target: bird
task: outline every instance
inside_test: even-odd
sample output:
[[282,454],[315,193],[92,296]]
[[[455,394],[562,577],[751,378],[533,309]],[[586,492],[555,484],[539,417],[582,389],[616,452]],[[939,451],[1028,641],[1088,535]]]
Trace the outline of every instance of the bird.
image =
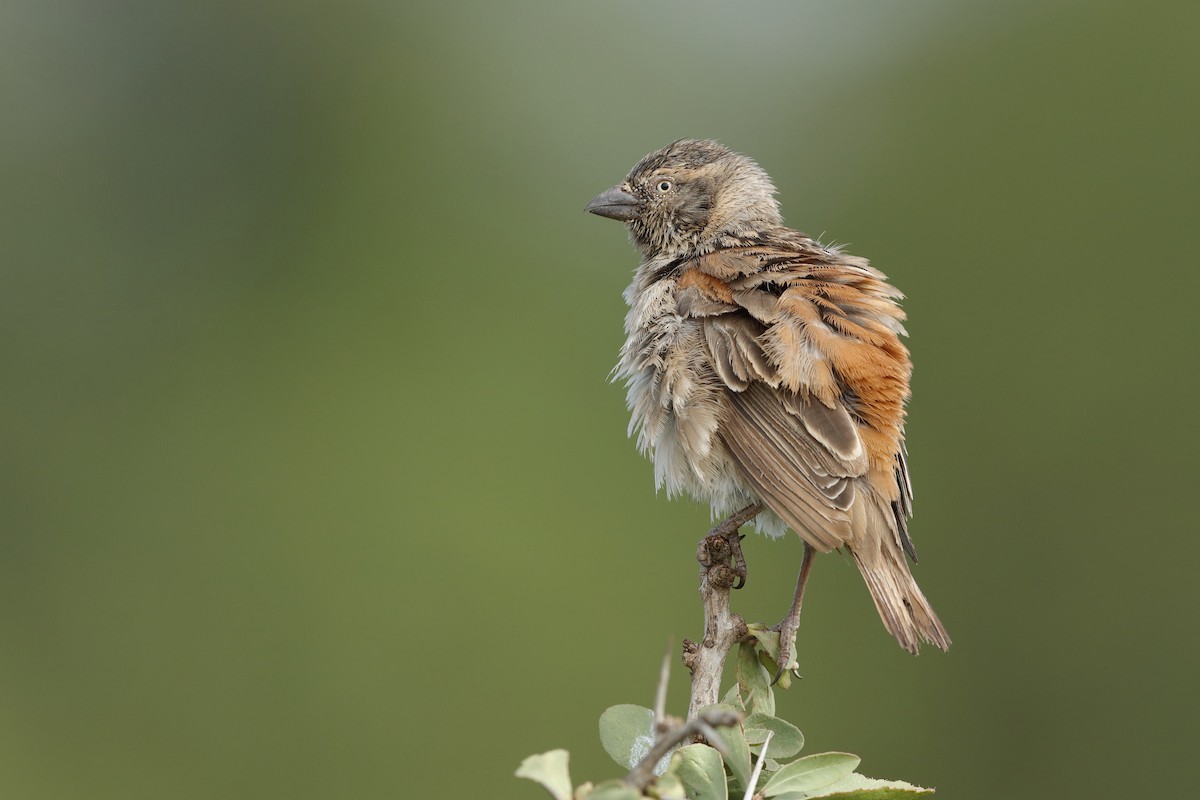
[[711,139],[680,139],[638,160],[622,182],[591,199],[585,211],[624,223],[641,259],[626,292],[625,338],[613,376],[626,384],[630,435],[653,463],[656,488],[710,504],[714,519],[729,517],[713,531],[736,532],[747,521],[773,539],[791,529],[803,540],[803,554],[792,607],[780,624],[781,642],[793,641],[814,552],[845,551],[858,567],[884,625],[902,648],[916,655],[924,642],[946,651],[952,640],[913,577],[906,558],[917,561],[908,527],[913,502],[904,431],[912,370],[899,292],[868,261],[785,226],[771,178],[755,161]]

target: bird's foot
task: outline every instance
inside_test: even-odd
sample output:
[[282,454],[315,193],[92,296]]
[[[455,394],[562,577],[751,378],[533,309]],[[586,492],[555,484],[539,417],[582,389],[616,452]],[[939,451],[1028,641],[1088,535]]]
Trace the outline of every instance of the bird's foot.
[[771,681],[771,686],[775,686],[786,671],[795,654],[795,644],[800,615],[798,607],[794,606],[783,619],[769,630],[779,632],[778,668]]
[[741,541],[743,536],[735,531],[726,538],[728,542],[731,555],[733,572],[736,577],[736,581],[731,588],[738,589],[745,587],[747,572],[747,563],[741,545]]
[[740,527],[763,511],[765,507],[762,503],[755,503],[740,510],[718,524],[711,529],[705,538],[720,537],[726,540],[732,562],[732,569],[736,579],[732,589],[740,589],[746,584],[747,564],[741,545],[742,536],[739,532]]
[[779,632],[779,650],[778,669],[771,683],[773,687],[780,679],[792,660],[795,649],[795,641],[800,618],[805,588],[811,568],[814,550],[807,542],[804,544],[802,560],[791,607],[781,622],[770,629]]

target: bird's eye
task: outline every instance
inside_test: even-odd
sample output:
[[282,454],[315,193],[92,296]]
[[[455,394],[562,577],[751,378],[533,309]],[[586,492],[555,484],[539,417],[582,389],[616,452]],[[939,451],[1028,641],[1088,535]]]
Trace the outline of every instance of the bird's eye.
[[667,180],[661,180],[657,185],[657,189],[661,192],[665,192],[669,191],[672,187],[672,183]]

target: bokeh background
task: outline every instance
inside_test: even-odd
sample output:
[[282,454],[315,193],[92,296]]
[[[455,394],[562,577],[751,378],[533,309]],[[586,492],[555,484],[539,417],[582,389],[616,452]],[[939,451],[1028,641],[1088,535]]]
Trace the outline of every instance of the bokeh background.
[[[577,781],[618,776],[596,737],[597,716],[611,703],[650,703],[663,647],[700,631],[693,546],[709,524],[706,508],[654,495],[651,469],[626,438],[622,388],[605,382],[621,340],[622,292],[636,259],[619,226],[580,210],[646,152],[682,136],[714,137],[757,158],[775,178],[789,223],[869,257],[906,292],[916,373],[909,429],[921,581],[956,640],[952,652],[906,656],[882,630],[853,566],[835,555],[818,560],[800,633],[804,680],[780,699],[780,712],[807,732],[808,749],[859,752],[865,773],[937,786],[943,798],[1182,796],[1192,785],[1197,733],[1197,314],[1197,15],[1195,4],[1063,3],[467,3],[22,1],[0,5],[0,526],[0,796],[8,798],[539,798],[539,788],[510,776],[525,755],[566,746]],[[774,622],[789,599],[800,543],[749,539],[750,586],[734,599],[747,617]],[[682,711],[686,683],[679,669],[670,696]]]

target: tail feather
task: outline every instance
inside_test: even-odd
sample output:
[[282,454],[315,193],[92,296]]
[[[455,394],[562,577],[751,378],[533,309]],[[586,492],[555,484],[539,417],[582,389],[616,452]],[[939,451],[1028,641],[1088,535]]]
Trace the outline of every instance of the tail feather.
[[883,624],[905,650],[917,655],[922,640],[947,651],[951,643],[950,637],[912,576],[899,549],[884,546],[881,550],[869,555],[851,551],[873,599]]

